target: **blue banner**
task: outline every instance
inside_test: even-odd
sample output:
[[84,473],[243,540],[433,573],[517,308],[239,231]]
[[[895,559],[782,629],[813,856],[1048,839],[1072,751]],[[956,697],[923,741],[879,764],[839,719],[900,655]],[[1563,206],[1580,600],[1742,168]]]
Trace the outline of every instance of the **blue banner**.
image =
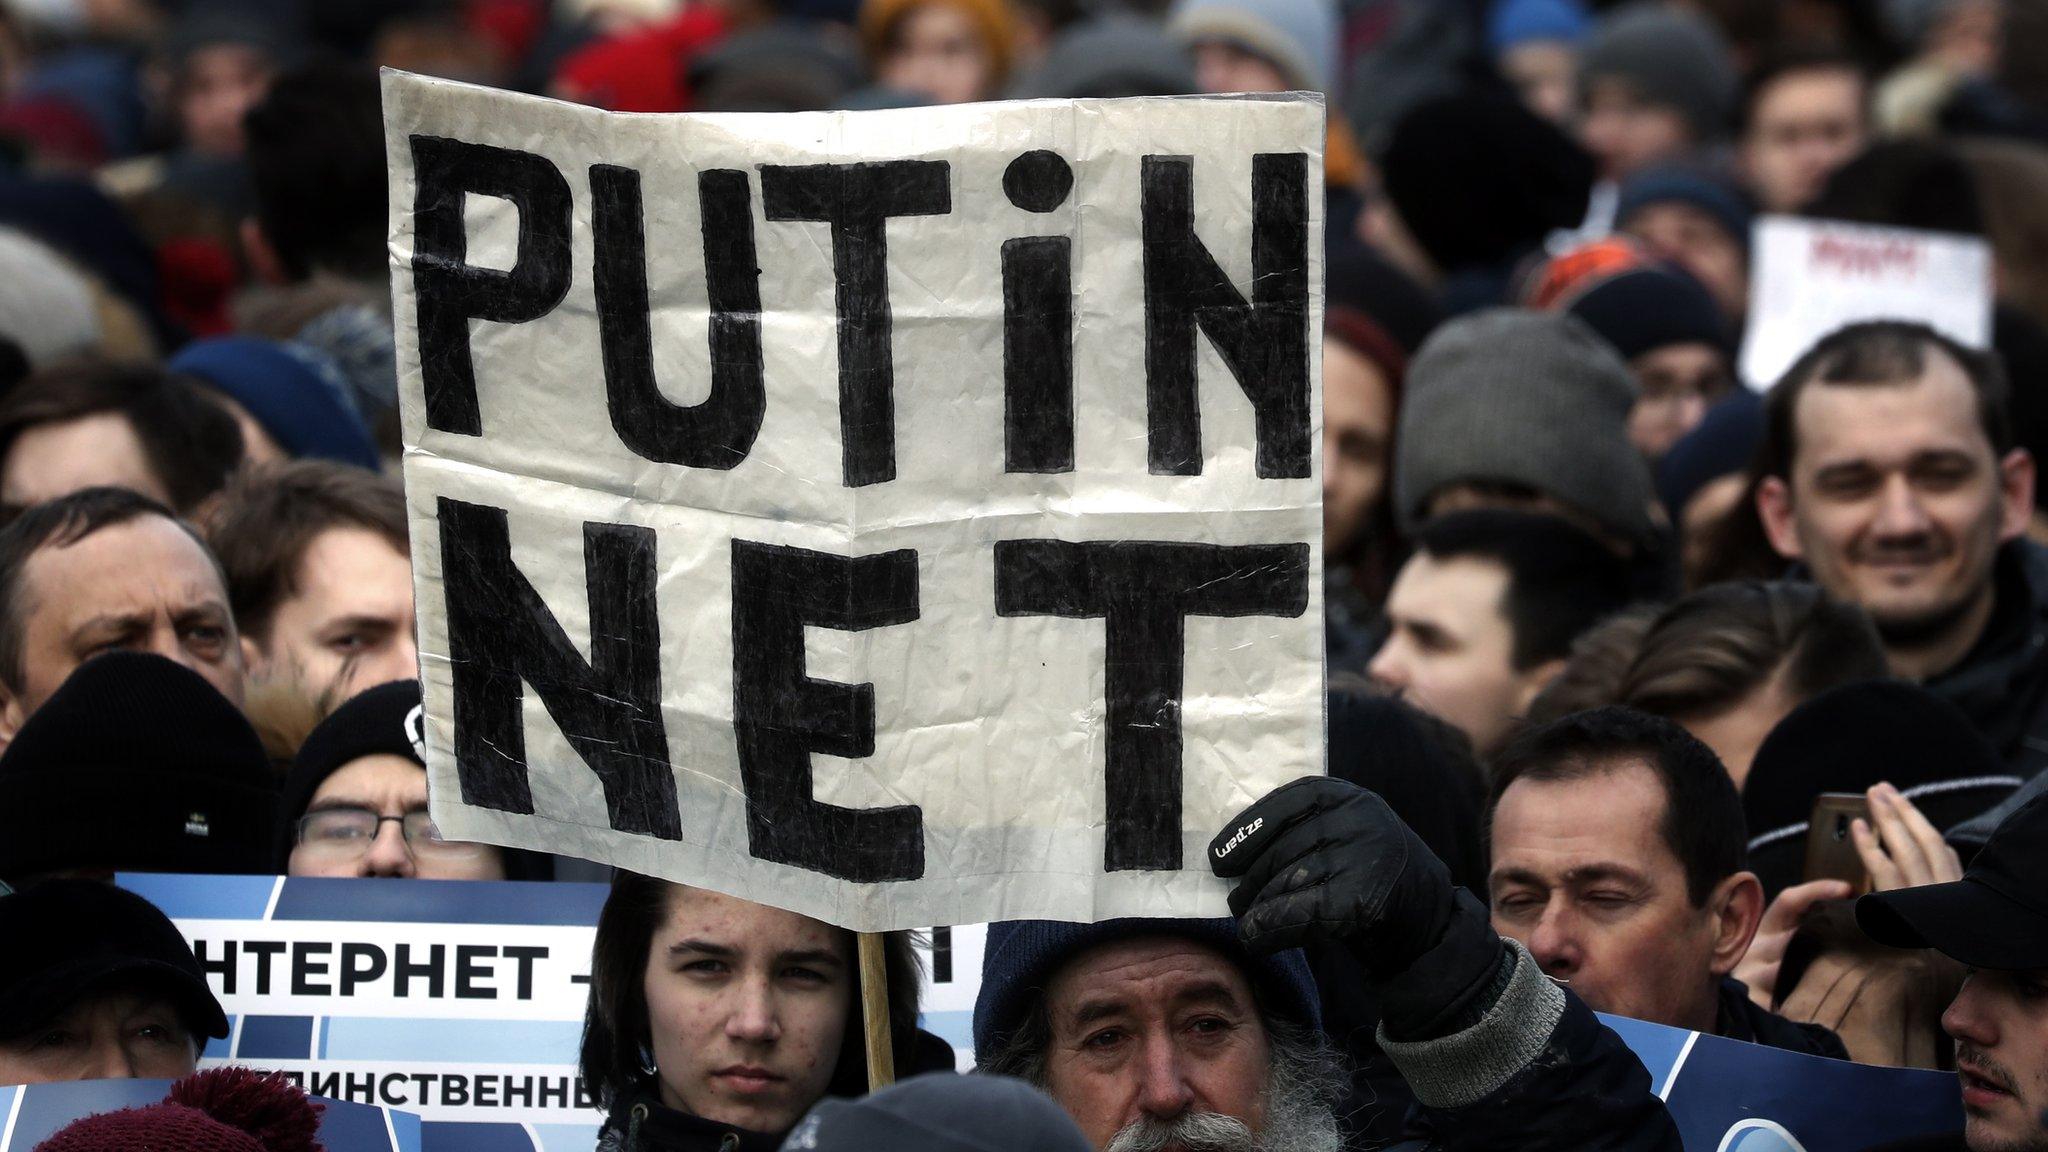
[[118,882],[156,903],[185,933],[230,1017],[231,1035],[208,1045],[203,1066],[232,1063],[284,1072],[316,1095],[410,1111],[422,1119],[422,1152],[590,1152],[602,1117],[576,1073],[595,922],[608,888],[595,884],[197,876],[123,874]]
[[1876,1067],[1806,1055],[1604,1014],[1600,1019],[1619,1034],[1643,1062],[1679,1128],[1687,1152],[1869,1152],[1908,1139],[1961,1133],[1963,1121],[1957,1077],[1952,1073]]

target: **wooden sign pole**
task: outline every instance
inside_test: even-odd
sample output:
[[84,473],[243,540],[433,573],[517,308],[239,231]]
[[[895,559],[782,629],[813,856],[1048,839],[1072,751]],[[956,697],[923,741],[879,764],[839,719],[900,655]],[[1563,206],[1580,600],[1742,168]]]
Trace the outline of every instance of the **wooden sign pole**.
[[883,933],[858,933],[858,952],[869,1088],[872,1092],[895,1082],[892,1034],[889,1010],[888,978]]

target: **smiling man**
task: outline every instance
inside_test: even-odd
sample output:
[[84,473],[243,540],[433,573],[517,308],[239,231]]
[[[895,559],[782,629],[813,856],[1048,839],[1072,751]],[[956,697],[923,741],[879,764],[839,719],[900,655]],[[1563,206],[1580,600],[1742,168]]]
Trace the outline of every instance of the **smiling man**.
[[2048,1152],[2048,915],[2040,895],[2048,889],[2048,799],[2035,799],[2022,806],[1999,827],[1960,880],[1863,896],[1856,905],[1857,924],[1877,942],[1899,948],[1930,948],[1970,968],[1970,974],[1941,1021],[1954,1042],[1970,1152]]
[[2007,413],[2008,389],[2000,363],[1917,324],[1876,322],[1849,326],[1823,339],[1794,365],[1768,397],[1766,437],[1759,454],[1758,509],[1773,546],[1835,597],[1861,605],[1877,626],[1892,670],[1958,705],[2013,767],[2032,773],[2048,766],[2048,552],[2022,539],[2032,508],[2036,462],[2015,444]]

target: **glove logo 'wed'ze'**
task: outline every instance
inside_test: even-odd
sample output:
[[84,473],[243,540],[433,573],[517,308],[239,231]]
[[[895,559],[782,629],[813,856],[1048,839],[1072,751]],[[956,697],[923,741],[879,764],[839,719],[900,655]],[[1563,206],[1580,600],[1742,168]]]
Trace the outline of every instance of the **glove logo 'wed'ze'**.
[[1224,844],[1216,849],[1214,853],[1217,859],[1221,860],[1225,858],[1251,835],[1259,830],[1263,824],[1263,817],[1255,819],[1248,825],[1240,829]]

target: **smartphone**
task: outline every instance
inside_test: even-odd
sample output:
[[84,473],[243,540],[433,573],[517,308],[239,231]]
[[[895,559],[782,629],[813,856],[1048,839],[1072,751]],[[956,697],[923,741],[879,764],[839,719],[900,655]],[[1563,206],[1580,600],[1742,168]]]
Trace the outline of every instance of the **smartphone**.
[[1868,889],[1868,875],[1850,832],[1852,821],[1861,818],[1868,824],[1870,817],[1867,796],[1861,793],[1824,793],[1818,796],[1811,812],[1805,864],[1804,880],[1836,879],[1850,883],[1859,894]]

